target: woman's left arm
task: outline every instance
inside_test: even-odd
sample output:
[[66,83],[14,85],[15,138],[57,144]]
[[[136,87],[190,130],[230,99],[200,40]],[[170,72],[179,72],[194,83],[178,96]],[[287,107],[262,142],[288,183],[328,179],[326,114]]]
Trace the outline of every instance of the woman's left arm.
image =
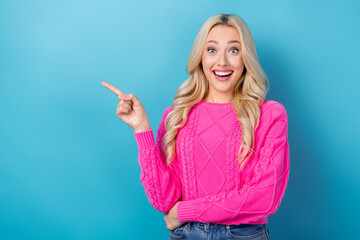
[[177,214],[180,221],[183,222],[195,221],[202,222],[218,222],[230,220],[236,224],[247,223],[274,214],[278,208],[286,190],[289,173],[290,162],[289,161],[288,126],[287,115],[284,107],[280,104],[275,104],[270,113],[269,123],[264,132],[264,140],[260,148],[260,152],[258,160],[255,166],[252,179],[246,182],[241,189],[232,190],[227,192],[225,191],[192,200],[179,202],[177,206]]

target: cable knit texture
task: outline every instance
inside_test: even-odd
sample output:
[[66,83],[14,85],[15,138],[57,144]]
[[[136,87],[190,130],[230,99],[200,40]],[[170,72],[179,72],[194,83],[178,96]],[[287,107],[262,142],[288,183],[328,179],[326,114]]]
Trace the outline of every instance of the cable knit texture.
[[286,190],[290,164],[289,159],[288,126],[287,114],[283,105],[275,101],[267,100],[260,106],[261,113],[259,125],[255,132],[255,151],[244,168],[242,172],[238,172],[238,162],[237,157],[241,141],[241,127],[231,103],[211,103],[203,99],[189,112],[187,125],[180,128],[176,139],[176,155],[172,165],[167,166],[164,152],[161,145],[162,139],[166,132],[164,124],[166,117],[171,110],[170,106],[165,109],[157,131],[156,141],[152,129],[142,132],[134,133],[139,151],[138,159],[141,169],[140,180],[151,205],[160,212],[167,213],[177,201],[181,201],[177,207],[179,219],[182,223],[192,221],[219,224],[263,224],[268,222],[267,217],[275,213],[278,208]]

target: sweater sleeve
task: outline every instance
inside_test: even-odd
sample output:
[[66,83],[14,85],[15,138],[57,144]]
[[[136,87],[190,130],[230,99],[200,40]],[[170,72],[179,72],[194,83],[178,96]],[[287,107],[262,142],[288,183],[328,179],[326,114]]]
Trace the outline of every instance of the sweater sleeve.
[[173,164],[167,167],[165,156],[162,147],[162,139],[166,132],[164,124],[167,115],[171,110],[170,105],[164,112],[161,121],[159,125],[155,142],[153,135],[153,130],[151,129],[142,132],[134,133],[138,148],[139,151],[138,160],[141,170],[140,176],[140,180],[145,190],[145,192],[151,205],[157,210],[166,214],[181,197],[181,183],[178,176],[178,168],[177,164]]
[[181,222],[197,221],[198,222],[215,222],[219,223],[231,220],[235,224],[248,223],[273,214],[276,212],[284,195],[289,175],[289,169],[290,165],[289,158],[289,149],[287,133],[288,129],[288,125],[287,114],[282,104],[278,103],[272,105],[271,111],[267,114],[266,127],[263,128],[260,134],[260,139],[265,139],[260,144],[260,152],[256,163],[252,171],[251,178],[243,184],[242,188],[229,191],[225,191],[191,200],[181,202],[177,205],[178,217]]

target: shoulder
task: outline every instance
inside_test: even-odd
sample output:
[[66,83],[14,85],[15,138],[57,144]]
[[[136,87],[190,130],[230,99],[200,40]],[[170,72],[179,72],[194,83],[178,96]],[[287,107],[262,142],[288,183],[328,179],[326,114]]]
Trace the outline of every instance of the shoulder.
[[157,139],[161,139],[163,135],[165,135],[166,130],[165,129],[165,122],[167,115],[172,111],[171,106],[167,106],[169,107],[166,107],[161,118],[158,128],[158,136],[162,136],[161,137],[157,137]]
[[171,105],[167,107],[166,107],[164,111],[163,112],[162,118],[161,119],[161,123],[164,123],[167,116],[171,111],[172,110]]
[[171,105],[166,108],[165,109],[163,112],[163,118],[167,118],[166,117],[172,110]]
[[287,113],[285,108],[284,105],[279,102],[271,100],[265,100],[264,102],[260,107],[261,114],[260,119],[261,122],[266,122],[278,120],[286,120],[287,122]]
[[270,129],[273,129],[274,131],[281,132],[286,128],[288,120],[287,117],[287,113],[285,107],[281,103],[271,100],[267,100],[261,105],[260,106],[261,113],[260,115],[259,124],[255,132],[256,136],[260,137],[265,137],[268,133]]
[[256,138],[262,143],[261,139],[265,139],[268,137],[278,137],[287,135],[287,126],[288,122],[286,109],[281,103],[271,100],[266,100],[260,107],[261,113],[259,121],[259,125],[255,131]]

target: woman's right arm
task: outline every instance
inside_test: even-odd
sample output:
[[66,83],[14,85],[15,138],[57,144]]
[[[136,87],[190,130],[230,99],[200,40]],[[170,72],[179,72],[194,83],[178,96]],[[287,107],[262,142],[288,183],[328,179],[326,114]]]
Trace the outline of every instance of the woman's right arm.
[[144,131],[135,131],[134,133],[138,147],[139,152],[138,159],[141,169],[140,180],[144,188],[149,201],[152,206],[160,212],[167,213],[181,197],[181,184],[179,176],[179,168],[176,157],[173,161],[173,163],[170,167],[166,165],[166,158],[162,146],[162,139],[166,132],[164,124],[167,114],[172,110],[169,106],[164,112],[157,131],[156,143],[153,136],[153,131],[151,128]]
[[139,153],[138,159],[141,169],[140,180],[145,189],[146,194],[152,206],[160,212],[167,213],[172,207],[181,197],[181,183],[178,176],[179,170],[176,157],[171,167],[166,166],[166,159],[161,145],[162,143],[162,139],[166,132],[164,125],[167,114],[171,111],[170,106],[165,110],[158,128],[157,139],[155,144],[152,130],[145,110],[140,100],[131,93],[127,95],[112,85],[106,82],[102,82],[103,85],[119,97],[119,103],[117,107],[116,115],[125,123],[134,129],[134,133],[138,147]]

